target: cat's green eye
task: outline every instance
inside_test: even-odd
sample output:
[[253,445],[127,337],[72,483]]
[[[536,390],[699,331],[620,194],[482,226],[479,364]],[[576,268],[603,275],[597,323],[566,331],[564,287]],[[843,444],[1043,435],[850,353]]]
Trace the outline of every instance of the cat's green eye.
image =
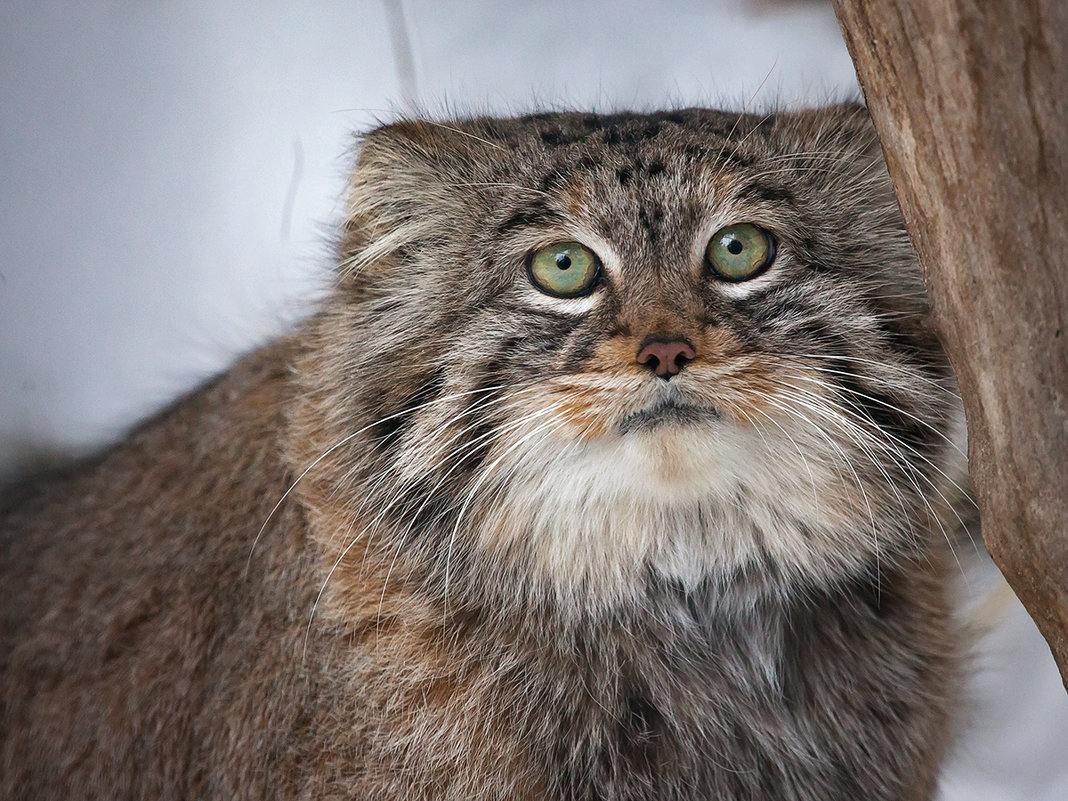
[[528,274],[532,283],[543,293],[559,298],[575,298],[589,294],[597,284],[600,274],[601,264],[596,255],[589,249],[577,242],[567,241],[549,245],[539,249],[531,254],[528,261]]
[[755,277],[764,271],[773,261],[775,254],[774,243],[769,233],[758,226],[748,223],[740,223],[723,227],[715,233],[707,245],[705,253],[707,264],[717,277],[732,282],[744,281]]

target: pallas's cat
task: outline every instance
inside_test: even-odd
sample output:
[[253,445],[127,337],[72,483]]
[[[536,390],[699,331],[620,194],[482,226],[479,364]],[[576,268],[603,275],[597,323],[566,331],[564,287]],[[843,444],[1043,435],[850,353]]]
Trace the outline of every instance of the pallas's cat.
[[201,799],[649,799],[918,801],[931,798],[950,727],[960,643],[948,600],[945,548],[963,471],[953,377],[926,323],[924,291],[866,111],[853,105],[752,116],[693,109],[647,115],[552,113],[509,119],[395,122],[366,135],[351,182],[333,293],[292,335],[259,348],[86,463],[10,490],[2,504],[2,798]]

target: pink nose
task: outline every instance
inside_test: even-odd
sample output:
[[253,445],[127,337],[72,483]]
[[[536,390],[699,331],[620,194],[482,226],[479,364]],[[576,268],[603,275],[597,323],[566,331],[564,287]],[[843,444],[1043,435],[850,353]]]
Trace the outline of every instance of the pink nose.
[[686,362],[693,360],[696,356],[694,349],[688,342],[678,339],[667,340],[659,339],[647,341],[639,351],[636,359],[639,364],[647,365],[660,378],[668,380],[682,369]]

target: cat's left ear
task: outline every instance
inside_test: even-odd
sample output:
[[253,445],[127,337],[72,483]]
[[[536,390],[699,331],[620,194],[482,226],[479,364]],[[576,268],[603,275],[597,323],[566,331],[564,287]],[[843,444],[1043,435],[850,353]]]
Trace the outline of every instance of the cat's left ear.
[[824,107],[796,112],[795,119],[797,126],[813,143],[842,154],[855,156],[858,162],[869,163],[873,160],[882,160],[882,149],[870,113],[862,103],[853,101],[834,104]]

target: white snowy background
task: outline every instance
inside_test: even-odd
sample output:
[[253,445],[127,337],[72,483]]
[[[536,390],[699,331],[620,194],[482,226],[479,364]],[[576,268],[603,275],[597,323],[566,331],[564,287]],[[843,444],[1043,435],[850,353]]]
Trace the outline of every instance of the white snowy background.
[[[116,437],[129,425],[308,311],[328,282],[329,244],[354,133],[412,102],[430,110],[512,112],[540,108],[646,109],[668,105],[768,106],[810,104],[857,95],[855,77],[828,3],[760,0],[432,2],[428,0],[286,3],[7,0],[0,9],[0,474],[43,454],[78,454]],[[1043,641],[1020,607],[1006,596],[990,566],[973,557],[967,579],[990,634],[977,645],[959,746],[944,775],[942,801],[1065,801],[1068,797],[1068,701]]]

